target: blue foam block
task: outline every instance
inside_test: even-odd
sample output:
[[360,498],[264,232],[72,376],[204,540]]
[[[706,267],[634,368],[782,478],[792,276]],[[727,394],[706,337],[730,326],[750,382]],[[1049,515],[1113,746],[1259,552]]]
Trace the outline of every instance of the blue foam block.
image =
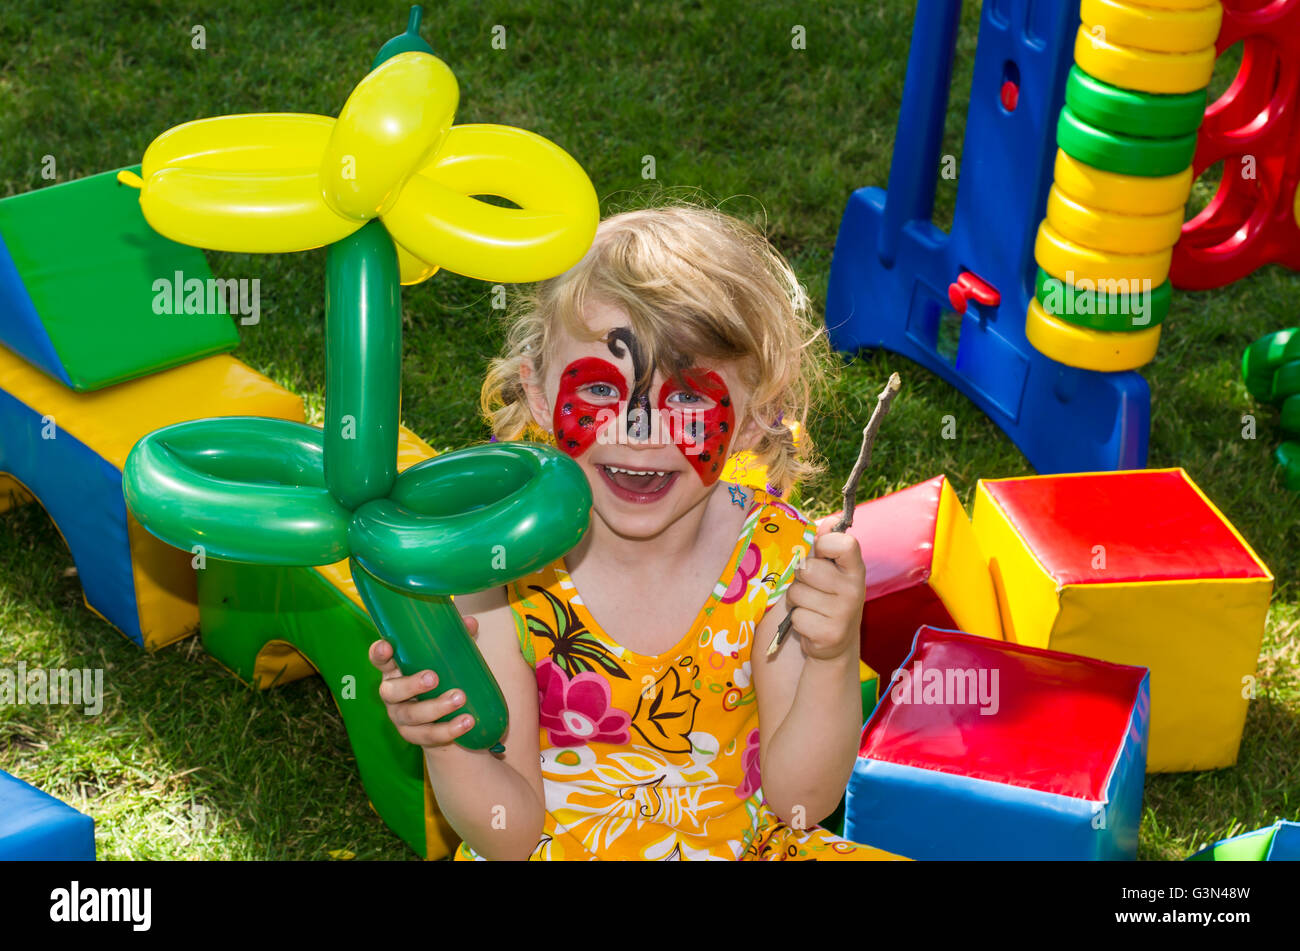
[[94,822],[90,817],[5,772],[0,771],[0,861],[26,860],[95,860]]
[[134,642],[143,647],[130,548],[127,515],[119,469],[65,431],[58,431],[55,439],[42,438],[42,414],[0,388],[0,471],[14,476],[39,500],[64,538],[74,560],[87,603]]

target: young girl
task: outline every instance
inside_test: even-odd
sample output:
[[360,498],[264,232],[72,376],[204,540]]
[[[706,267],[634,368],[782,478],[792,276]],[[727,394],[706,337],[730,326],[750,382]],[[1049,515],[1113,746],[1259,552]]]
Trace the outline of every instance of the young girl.
[[[506,698],[510,721],[504,754],[464,750],[452,742],[468,728],[469,716],[435,723],[464,704],[457,690],[423,702],[412,699],[437,683],[432,671],[401,675],[384,640],[373,645],[370,659],[385,674],[380,695],[404,739],[421,746],[442,814],[463,838],[456,859],[877,859],[893,855],[846,841],[815,825],[834,810],[852,772],[861,726],[857,655],[865,573],[857,542],[844,533],[815,536],[809,521],[778,498],[812,469],[806,432],[796,449],[789,423],[800,422],[829,351],[807,314],[807,298],[789,266],[757,231],[728,216],[691,206],[623,213],[603,221],[588,255],[567,273],[539,285],[511,327],[505,356],[491,363],[482,402],[497,439],[544,435],[579,464],[592,486],[591,529],[568,556],[503,588],[455,598]],[[770,493],[720,481],[727,457],[743,449],[766,467]],[[794,607],[793,632],[773,658],[765,653],[788,608]]]

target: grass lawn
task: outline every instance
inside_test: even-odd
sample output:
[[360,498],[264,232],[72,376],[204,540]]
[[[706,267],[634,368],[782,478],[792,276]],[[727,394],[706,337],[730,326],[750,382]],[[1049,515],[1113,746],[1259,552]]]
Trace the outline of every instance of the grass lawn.
[[[854,188],[886,182],[911,30],[912,2],[775,4],[456,1],[426,10],[425,36],[457,75],[462,93],[458,121],[514,124],[547,136],[577,157],[595,183],[605,214],[654,201],[658,194],[697,195],[762,224],[822,305],[840,214]],[[318,677],[260,694],[242,686],[190,639],[147,656],[86,608],[61,536],[38,505],[0,518],[0,666],[104,667],[108,699],[96,718],[66,707],[0,707],[0,766],[95,816],[99,858],[323,859],[340,850],[368,859],[415,859],[368,806],[338,712]],[[183,121],[222,114],[282,111],[336,115],[381,43],[404,27],[407,8],[398,3],[199,4],[186,13],[142,0],[80,3],[58,15],[42,0],[8,0],[0,20],[0,197],[45,187],[41,162],[53,155],[59,183],[137,162],[154,136]],[[1149,466],[1183,466],[1270,566],[1278,580],[1239,762],[1220,771],[1148,777],[1139,855],[1145,859],[1180,859],[1207,842],[1300,814],[1300,611],[1295,581],[1300,555],[1296,497],[1281,489],[1270,462],[1277,417],[1253,403],[1239,379],[1240,351],[1261,333],[1299,323],[1300,277],[1271,266],[1225,290],[1176,295],[1158,358],[1144,370],[1154,397]],[[946,472],[969,507],[977,478],[1029,474],[1028,463],[1002,432],[950,386],[896,356],[877,354],[850,361],[809,427],[828,463],[828,476],[802,489],[803,506],[814,515],[829,512],[858,448],[858,433],[889,370],[899,369],[905,383],[860,491],[864,499]],[[443,273],[405,293],[403,421],[441,451],[487,438],[476,408],[481,373],[502,339],[485,284]],[[261,279],[262,322],[241,329],[240,359],[305,397],[315,422],[324,408],[323,250],[279,257],[208,253],[217,277]],[[958,158],[980,4],[967,3],[944,147]],[[940,179],[936,221],[950,221],[957,183]],[[1259,438],[1241,438],[1245,413],[1259,417]],[[806,50],[790,48],[794,25],[807,28]],[[957,417],[957,439],[940,438],[947,414]],[[505,26],[506,49],[493,49],[493,26]],[[194,25],[205,28],[206,50],[191,46]],[[656,180],[641,178],[646,155],[655,157]],[[1192,200],[1198,208],[1211,193],[1203,180]]]

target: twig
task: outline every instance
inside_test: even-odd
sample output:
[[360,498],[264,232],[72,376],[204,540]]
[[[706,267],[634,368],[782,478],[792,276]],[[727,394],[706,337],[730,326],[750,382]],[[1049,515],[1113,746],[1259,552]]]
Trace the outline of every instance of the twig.
[[[897,373],[893,373],[878,397],[876,406],[864,430],[859,456],[843,488],[842,495],[843,512],[833,531],[841,533],[852,525],[859,483],[871,459],[872,449],[881,424],[901,386],[901,379]],[[792,623],[793,607],[780,625],[765,655],[770,657],[777,651],[788,635]]]

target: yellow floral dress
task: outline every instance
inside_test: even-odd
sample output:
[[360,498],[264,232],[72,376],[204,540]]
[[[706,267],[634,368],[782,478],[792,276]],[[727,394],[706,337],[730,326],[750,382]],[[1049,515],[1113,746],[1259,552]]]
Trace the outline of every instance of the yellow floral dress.
[[[546,807],[543,835],[530,858],[538,860],[648,859],[653,860],[714,859],[841,860],[895,858],[891,854],[847,841],[817,826],[798,831],[780,820],[765,802],[760,788],[758,715],[750,661],[756,629],[766,612],[790,584],[797,559],[812,546],[816,528],[792,508],[762,491],[724,486],[749,512],[727,568],[689,632],[670,650],[657,658],[637,654],[613,642],[594,622],[560,560],[508,586],[522,654],[535,669],[539,694],[540,748]],[[482,860],[463,842],[456,852],[456,860]]]

